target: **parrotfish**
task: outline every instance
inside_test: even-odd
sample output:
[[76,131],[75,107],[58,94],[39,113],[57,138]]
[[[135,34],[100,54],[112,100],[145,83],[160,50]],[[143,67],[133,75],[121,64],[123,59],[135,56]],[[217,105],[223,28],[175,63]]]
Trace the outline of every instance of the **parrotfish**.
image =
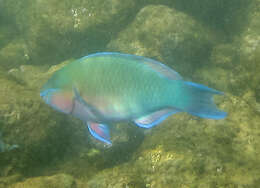
[[179,112],[186,112],[192,115],[203,118],[216,119],[221,119],[226,117],[227,113],[218,109],[213,100],[213,95],[224,95],[219,91],[197,83],[186,81],[175,71],[167,66],[155,60],[140,56],[111,52],[103,52],[86,56],[68,64],[54,73],[41,90],[40,95],[46,103],[55,109],[66,114],[70,114],[79,119],[84,121],[91,135],[106,144],[111,145],[110,133],[108,125],[119,122],[130,121],[134,122],[138,126],[144,128],[150,128],[160,123],[168,117]]

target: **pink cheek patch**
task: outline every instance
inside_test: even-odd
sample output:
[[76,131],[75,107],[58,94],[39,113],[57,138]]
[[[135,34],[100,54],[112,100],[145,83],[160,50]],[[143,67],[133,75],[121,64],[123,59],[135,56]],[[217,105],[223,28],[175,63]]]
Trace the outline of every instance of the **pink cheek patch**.
[[73,105],[73,97],[72,92],[56,92],[58,93],[53,93],[53,96],[52,94],[50,102],[51,106],[60,111],[66,113],[70,113],[72,111]]

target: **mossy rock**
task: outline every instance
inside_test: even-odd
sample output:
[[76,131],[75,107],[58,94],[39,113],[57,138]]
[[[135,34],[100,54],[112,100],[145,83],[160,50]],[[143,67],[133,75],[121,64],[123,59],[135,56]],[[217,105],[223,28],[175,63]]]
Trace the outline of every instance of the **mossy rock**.
[[247,24],[248,18],[249,7],[252,1],[250,0],[232,0],[228,1],[222,0],[214,0],[216,1],[209,0],[192,0],[194,1],[186,0],[144,0],[143,2],[147,4],[153,3],[154,4],[163,4],[176,9],[190,15],[195,19],[225,35],[225,39],[229,40],[233,38],[234,34],[238,34],[243,31],[243,27]]
[[29,57],[27,52],[27,48],[23,40],[16,39],[8,43],[2,48],[0,48],[0,66],[1,66],[7,70],[11,68],[14,68],[19,67],[19,66],[28,64],[29,60]]
[[17,183],[13,185],[9,186],[9,188],[49,188],[76,188],[77,186],[75,179],[71,176],[66,174],[56,174],[58,175],[49,176],[37,177],[33,178],[29,178],[22,182]]
[[123,2],[119,0],[114,0],[109,3],[102,0],[89,0],[85,1],[77,0],[72,2],[68,0],[60,2],[56,0],[38,1],[27,0],[22,2],[11,1],[4,1],[2,6],[6,17],[12,19],[16,26],[19,30],[21,35],[25,40],[28,51],[27,55],[28,55],[31,64],[56,64],[69,58],[83,56],[92,51],[101,51],[109,40],[111,36],[118,32],[128,21],[134,15],[137,4],[135,1],[129,1]]
[[215,40],[215,36],[206,28],[197,22],[191,17],[181,12],[163,5],[149,5],[140,10],[135,19],[125,30],[121,31],[118,37],[110,42],[106,48],[110,51],[120,51],[126,53],[141,55],[151,57],[163,61],[164,63],[174,67],[177,72],[185,75],[191,72],[195,66],[199,66],[205,62],[209,56],[213,44]]

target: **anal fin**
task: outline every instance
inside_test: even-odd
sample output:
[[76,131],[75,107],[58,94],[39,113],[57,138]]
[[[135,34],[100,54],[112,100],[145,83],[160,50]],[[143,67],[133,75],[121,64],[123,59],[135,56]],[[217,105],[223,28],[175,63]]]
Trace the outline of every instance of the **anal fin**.
[[157,111],[147,115],[139,118],[134,121],[137,125],[138,126],[144,128],[150,128],[154,126],[155,126],[160,123],[164,120],[171,115],[175,114],[175,113],[179,112],[179,110],[173,109],[163,109],[158,111]]

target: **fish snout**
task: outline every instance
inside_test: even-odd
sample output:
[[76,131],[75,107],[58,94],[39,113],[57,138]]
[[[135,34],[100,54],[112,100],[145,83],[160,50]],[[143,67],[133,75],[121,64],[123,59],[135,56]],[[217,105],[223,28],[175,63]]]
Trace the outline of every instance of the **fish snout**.
[[48,97],[47,98],[48,94],[47,90],[43,90],[45,91],[40,92],[40,96],[46,103],[46,101]]
[[49,104],[49,100],[51,96],[52,96],[54,92],[58,91],[58,89],[47,89],[40,92],[40,94],[41,98],[48,104]]

